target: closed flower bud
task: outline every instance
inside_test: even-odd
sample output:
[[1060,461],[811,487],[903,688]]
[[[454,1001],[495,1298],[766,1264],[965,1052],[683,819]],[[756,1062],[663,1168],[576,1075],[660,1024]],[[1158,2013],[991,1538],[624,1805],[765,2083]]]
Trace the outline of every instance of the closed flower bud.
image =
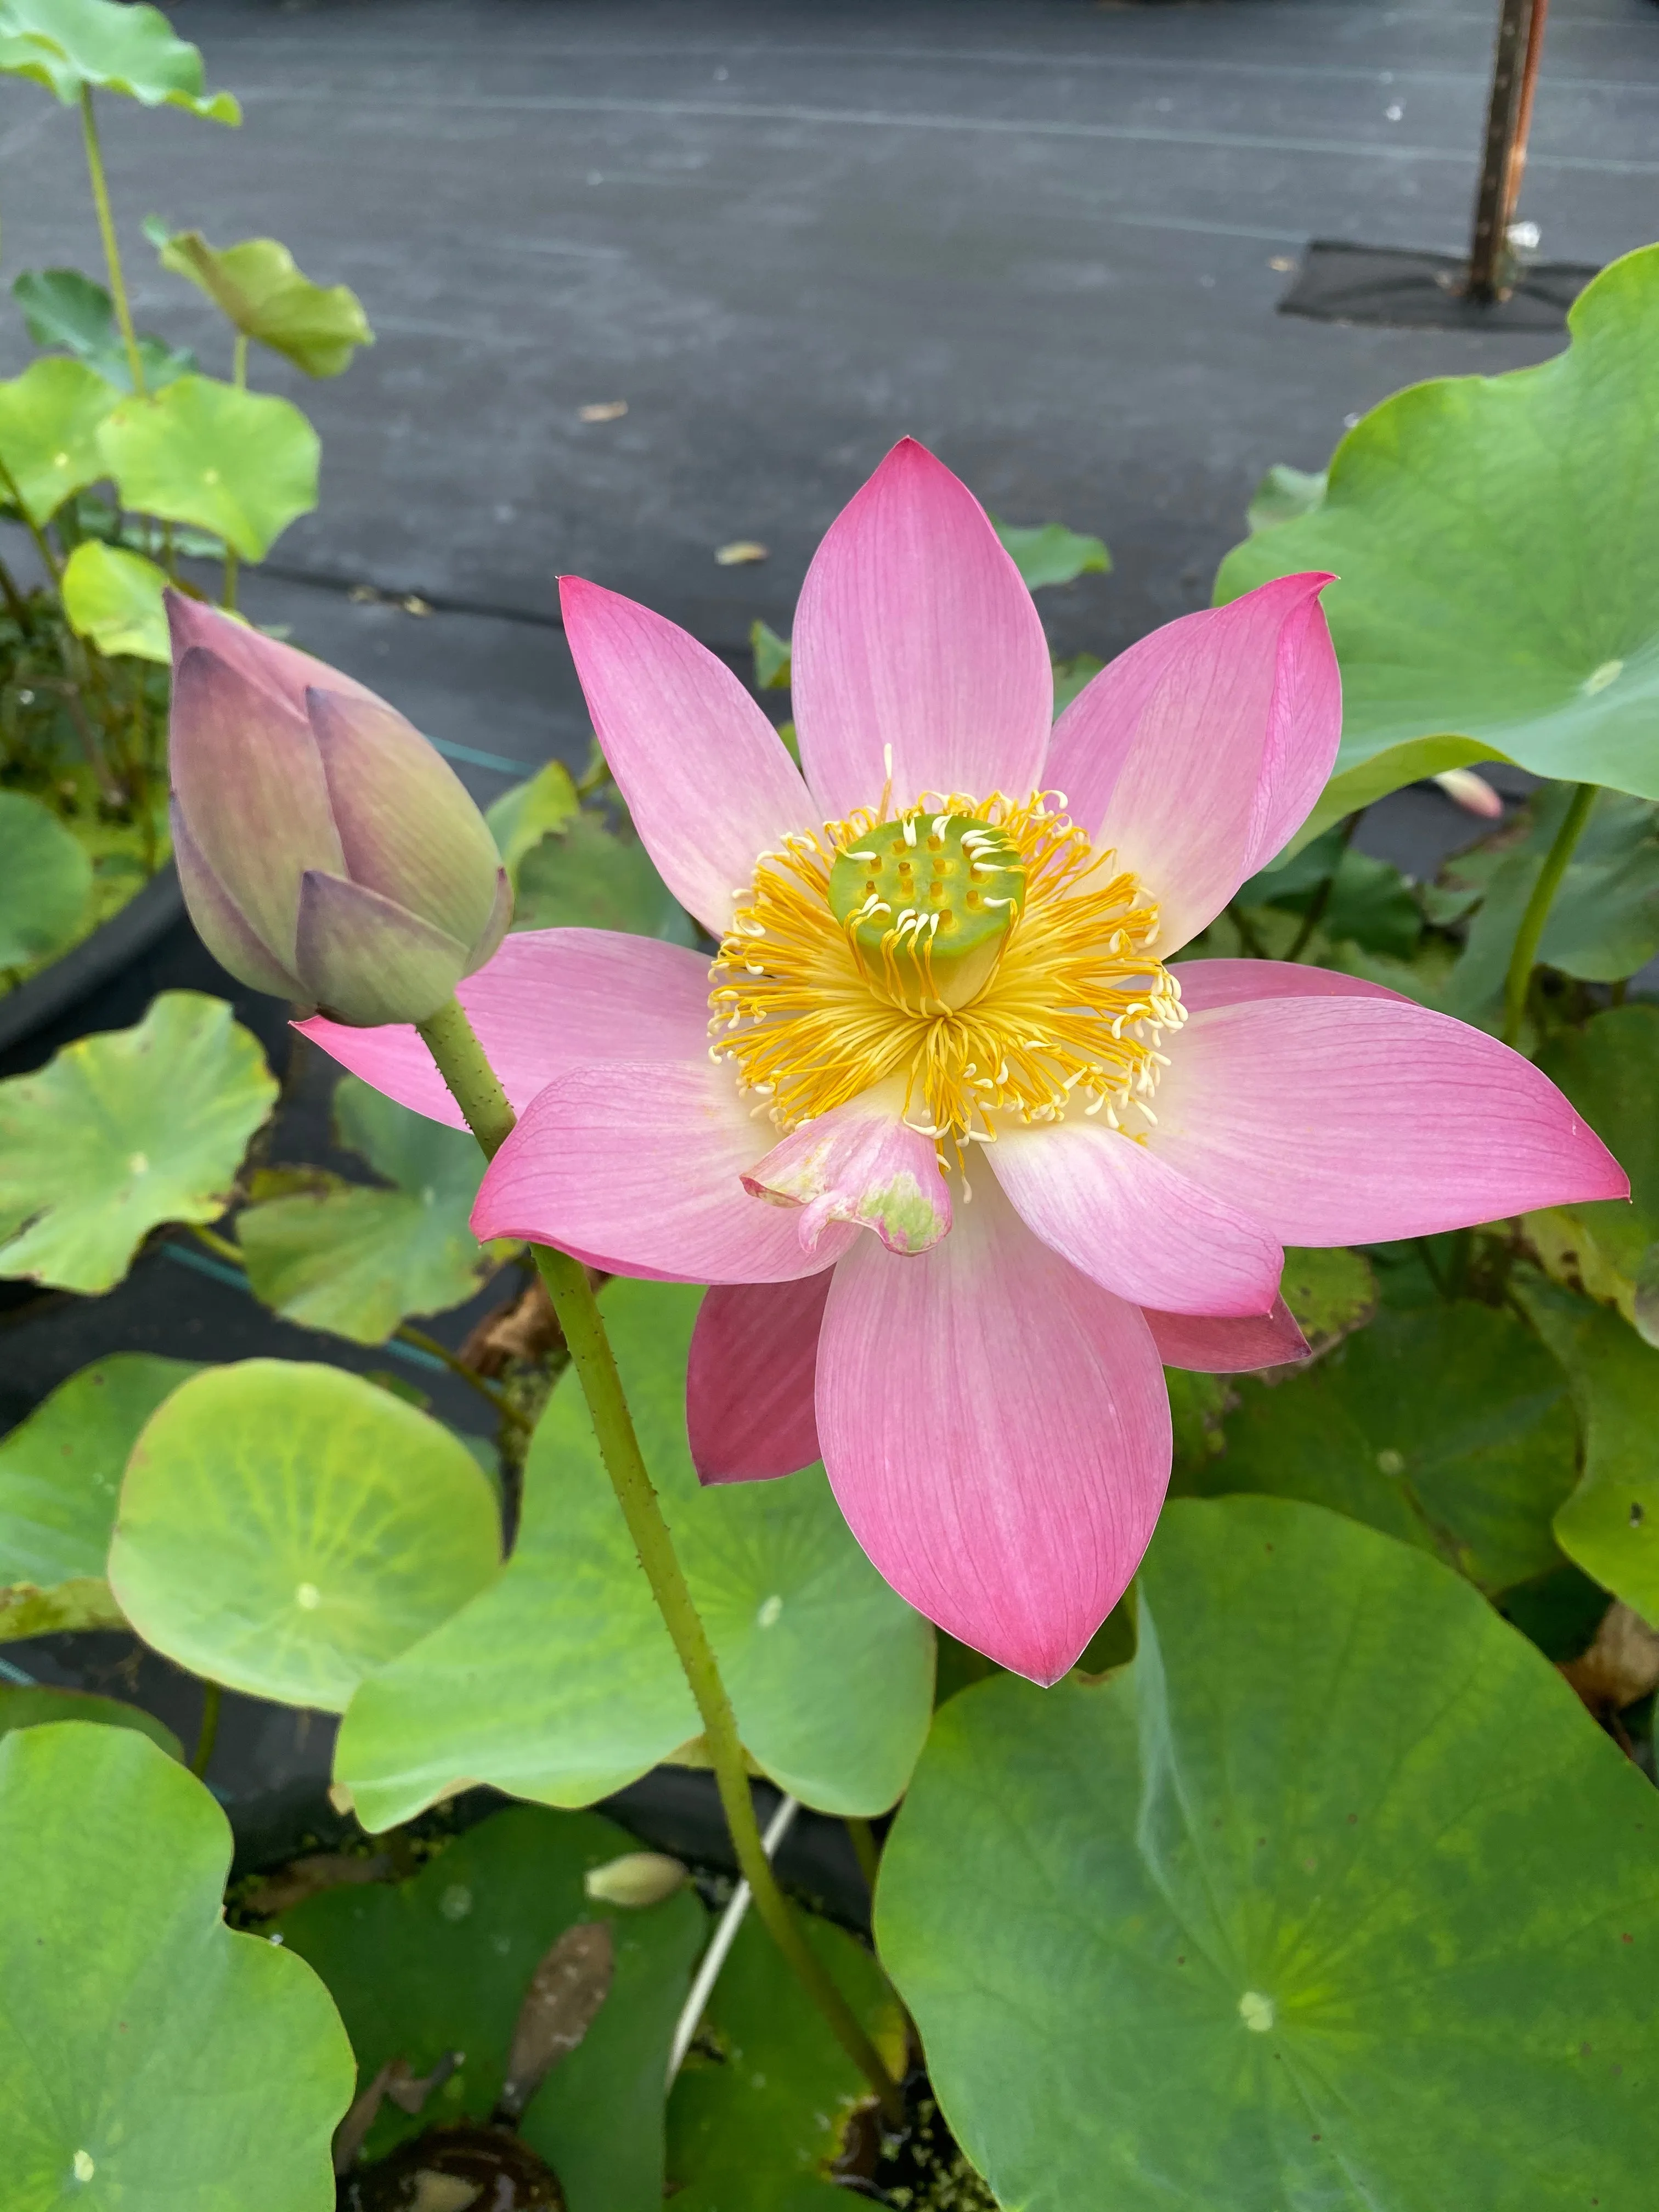
[[590,1899],[626,1907],[641,1908],[655,1904],[676,1893],[688,1878],[688,1870],[681,1862],[671,1856],[652,1851],[637,1851],[622,1856],[588,1870],[583,1881],[586,1893]]
[[511,915],[511,891],[489,829],[454,773],[413,726],[374,694],[320,662],[174,592],[168,595],[174,664],[170,746],[172,834],[180,879],[192,920],[209,950],[239,981],[362,1027],[425,1019],[498,947]]

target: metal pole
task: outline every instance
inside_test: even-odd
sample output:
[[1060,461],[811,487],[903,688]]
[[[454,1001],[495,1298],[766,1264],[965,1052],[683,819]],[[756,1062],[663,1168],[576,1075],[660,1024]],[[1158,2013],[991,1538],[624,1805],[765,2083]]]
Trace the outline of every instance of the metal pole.
[[1536,0],[1501,0],[1494,63],[1480,175],[1476,198],[1467,288],[1467,296],[1482,304],[1493,304],[1501,295],[1507,216],[1530,32]]

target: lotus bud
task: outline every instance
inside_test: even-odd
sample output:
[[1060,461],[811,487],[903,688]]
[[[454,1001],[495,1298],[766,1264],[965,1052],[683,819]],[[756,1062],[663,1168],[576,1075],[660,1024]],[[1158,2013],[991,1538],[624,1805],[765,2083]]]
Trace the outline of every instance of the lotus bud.
[[655,1904],[676,1893],[688,1878],[688,1869],[680,1861],[670,1856],[650,1850],[629,1853],[587,1870],[584,1881],[585,1893],[590,1899],[625,1907],[641,1908]]
[[170,742],[172,839],[181,884],[195,927],[215,958],[241,981],[360,1027],[422,1020],[434,1013],[499,945],[511,915],[511,890],[489,830],[453,770],[410,724],[374,693],[320,662],[174,592],[167,595],[174,668]]

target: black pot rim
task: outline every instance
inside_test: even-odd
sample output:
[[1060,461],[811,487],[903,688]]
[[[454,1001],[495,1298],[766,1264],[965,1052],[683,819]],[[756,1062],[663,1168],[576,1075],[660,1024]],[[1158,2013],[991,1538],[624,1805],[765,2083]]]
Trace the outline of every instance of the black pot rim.
[[185,914],[185,904],[176,868],[170,859],[119,911],[52,964],[0,999],[0,1054],[17,1047],[65,1014],[147,951]]

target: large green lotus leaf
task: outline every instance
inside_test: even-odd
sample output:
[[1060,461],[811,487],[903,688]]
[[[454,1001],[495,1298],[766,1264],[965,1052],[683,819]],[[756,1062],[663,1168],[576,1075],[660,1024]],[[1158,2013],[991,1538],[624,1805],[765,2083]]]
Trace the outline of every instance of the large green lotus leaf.
[[[132,391],[131,364],[107,289],[80,271],[66,269],[21,271],[10,287],[31,337],[41,349],[69,352],[85,362],[121,393]],[[171,348],[161,338],[140,334],[137,342],[147,390],[156,391],[198,366],[192,353]]]
[[198,375],[180,377],[151,398],[123,398],[103,422],[99,434],[105,468],[116,480],[124,505],[143,513],[198,526],[222,538],[246,560],[260,561],[284,527],[316,507],[320,444],[313,425],[291,402]]
[[273,1107],[278,1090],[255,1037],[234,1023],[228,1003],[194,992],[159,994],[141,1023],[125,1030],[97,1033],[64,1048],[40,1071],[0,1083],[0,1273],[84,1292],[107,1291],[124,1275],[144,1236],[162,1222],[208,1222],[222,1213],[249,1139]]
[[74,1723],[14,1730],[0,1746],[0,2129],[7,2212],[65,2212],[71,2205],[159,2212],[332,2212],[331,2135],[353,2094],[351,2050],[331,2002],[312,1970],[279,1948],[225,1926],[221,1903],[233,1847],[229,1825],[205,1787],[137,1730]]
[[1582,1479],[1555,1515],[1554,1529],[1561,1548],[1576,1565],[1650,1622],[1659,1620],[1659,1352],[1644,1340],[1615,1312],[1559,1285],[1522,1279],[1517,1286],[1526,1308],[1571,1378],[1583,1431]]
[[1553,1038],[1539,1061],[1615,1156],[1631,1179],[1632,1199],[1603,1200],[1533,1213],[1525,1221],[1528,1237],[1551,1276],[1619,1307],[1626,1318],[1651,1338],[1653,1330],[1640,1294],[1644,1263],[1659,1239],[1659,1006],[1636,1004],[1600,1012],[1583,1030]]
[[[319,1172],[306,1176],[297,1191],[260,1199],[265,1178],[255,1178],[253,1203],[238,1217],[237,1233],[252,1289],[263,1302],[295,1322],[368,1344],[384,1343],[404,1316],[439,1312],[470,1299],[516,1248],[509,1242],[480,1245],[468,1225],[483,1164],[473,1139],[410,1111],[348,1075],[334,1091],[334,1121],[339,1143],[361,1153],[392,1188],[371,1188]],[[292,1181],[279,1173],[271,1182],[280,1192]]]
[[1646,799],[1659,799],[1659,476],[1650,459],[1659,433],[1659,246],[1618,259],[1586,288],[1570,313],[1571,347],[1544,364],[1495,376],[1443,379],[1407,388],[1367,414],[1337,448],[1323,504],[1303,518],[1254,535],[1228,556],[1216,580],[1218,602],[1291,572],[1328,568],[1340,578],[1324,595],[1344,678],[1344,732],[1336,771],[1308,831],[1411,780],[1480,758],[1507,758],[1543,777],[1600,782]]
[[0,384],[0,456],[12,484],[0,478],[0,490],[20,499],[28,518],[39,526],[47,522],[68,497],[111,472],[100,444],[100,428],[121,397],[119,390],[84,361],[51,356],[33,362],[21,374]]
[[526,2110],[519,2131],[560,2175],[571,2212],[657,2212],[663,2200],[665,2070],[673,2031],[706,1931],[706,1916],[690,1887],[641,1911],[612,1907],[587,1899],[583,1881],[590,1869],[638,1848],[632,1837],[597,1815],[524,1807],[501,1811],[457,1838],[406,1883],[333,1888],[291,1908],[271,1924],[288,1947],[308,1960],[328,1986],[350,2034],[362,2082],[400,2056],[417,2078],[429,2074],[448,2051],[461,2051],[465,2059],[427,2109],[411,2117],[388,2102],[365,2142],[364,2157],[372,2160],[436,2121],[488,2118],[501,2094],[514,2023],[535,1967],[562,1930],[580,1922],[609,1921],[615,1947],[613,1984],[580,2045],[558,2062]]
[[[751,1912],[742,1925],[712,1994],[698,2041],[688,2055],[669,2102],[668,2163],[675,2212],[831,2212],[848,2203],[847,2191],[830,2179],[828,2168],[841,2154],[848,2115],[870,2101],[869,2085],[845,2054],[774,1943]],[[841,1929],[813,1916],[802,1916],[803,1930],[896,2075],[905,2070],[905,2020],[870,1951]]]
[[116,1353],[72,1374],[0,1442],[0,1641],[64,1628],[125,1625],[105,1578],[122,1472],[139,1432],[155,1408],[198,1368],[196,1364],[140,1353]]
[[1225,1421],[1226,1452],[1206,1462],[1193,1486],[1209,1495],[1254,1491],[1324,1504],[1440,1556],[1492,1595],[1561,1565],[1550,1522],[1575,1482],[1578,1429],[1562,1367],[1513,1314],[1469,1301],[1384,1314],[1304,1372],[1272,1383],[1243,1383],[1239,1407]]
[[173,1759],[182,1761],[184,1753],[178,1738],[161,1721],[143,1709],[124,1701],[79,1691],[38,1686],[22,1686],[0,1683],[0,1737],[17,1729],[65,1722],[76,1722],[131,1729],[148,1737]]
[[510,787],[490,805],[485,816],[504,865],[516,888],[519,863],[549,832],[562,827],[579,811],[580,802],[569,771],[561,761],[550,761],[532,777]]
[[[526,1466],[524,1517],[514,1553],[495,1585],[405,1656],[366,1682],[352,1703],[337,1742],[336,1767],[367,1827],[386,1828],[471,1779],[547,1804],[584,1805],[621,1787],[698,1735],[699,1719],[605,1473],[576,1378],[567,1372],[543,1413]],[[825,1812],[866,1815],[890,1807],[903,1788],[926,1731],[933,1686],[933,1631],[883,1583],[850,1535],[819,1468],[778,1480],[700,1488],[690,1460],[684,1409],[686,1355],[700,1292],[695,1286],[616,1280],[604,1293],[605,1310],[640,1440],[752,1759],[786,1790]]]
[[172,654],[163,596],[170,580],[163,570],[143,556],[88,538],[75,548],[64,568],[61,592],[65,617],[77,635],[90,638],[105,655],[129,655],[169,665]]
[[1170,1505],[1141,1573],[1137,1659],[1096,1686],[1070,1680],[1048,1692],[1001,1675],[945,1705],[884,1851],[875,1914],[881,1955],[919,2027],[942,2110],[1001,2203],[1048,2212],[1563,2212],[1644,2203],[1659,2153],[1651,1965],[1659,1946],[1659,1828],[1650,1784],[1591,1722],[1557,1672],[1474,1589],[1422,1553],[1321,1509],[1267,1498]]
[[1057,523],[1030,526],[1008,525],[992,518],[998,536],[1030,590],[1066,584],[1088,573],[1109,573],[1112,564],[1107,547],[1099,538],[1075,532]]
[[374,343],[374,335],[358,297],[346,285],[322,288],[302,276],[288,249],[274,240],[257,237],[222,249],[213,249],[199,232],[187,230],[167,239],[158,247],[161,265],[196,283],[213,301],[239,332],[274,349],[314,379],[336,376],[348,368],[356,348]]
[[92,865],[86,848],[46,805],[25,793],[0,789],[0,972],[23,968],[48,958],[74,938],[81,924],[92,884]]
[[178,1389],[143,1427],[128,1464],[109,1556],[109,1581],[123,1609],[144,1639],[181,1665],[235,1690],[297,1705],[341,1711],[366,1674],[395,1658],[489,1583],[500,1561],[500,1522],[494,1492],[473,1455],[449,1430],[366,1379],[322,1365],[258,1358],[207,1370]]
[[132,96],[146,106],[172,105],[233,126],[241,121],[239,103],[228,93],[206,94],[200,50],[177,37],[161,10],[146,4],[117,4],[117,0],[0,0],[0,72],[30,77],[52,90],[64,105],[75,105],[88,87]]
[[517,867],[514,930],[574,927],[599,928],[690,944],[695,940],[695,926],[665,885],[643,844],[635,838],[615,834],[595,812],[577,812],[521,853]]

